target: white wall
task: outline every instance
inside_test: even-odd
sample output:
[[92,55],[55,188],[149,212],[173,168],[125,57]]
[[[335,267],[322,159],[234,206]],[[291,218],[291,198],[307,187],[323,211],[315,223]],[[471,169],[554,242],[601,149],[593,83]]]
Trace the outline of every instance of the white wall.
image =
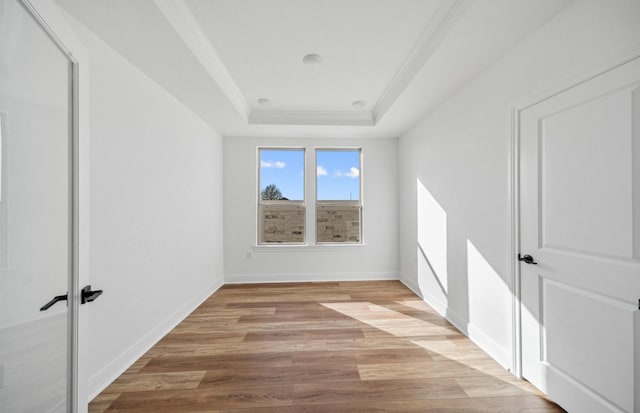
[[90,90],[91,239],[91,283],[94,288],[104,290],[104,295],[89,306],[91,321],[89,335],[89,397],[93,396],[114,379],[145,351],[222,284],[222,203],[220,195],[222,184],[222,138],[199,118],[72,18],[67,18],[87,48],[90,68],[90,81],[80,84]]
[[[224,142],[224,261],[226,282],[260,282],[328,280],[379,279],[398,278],[397,139],[360,140],[356,139],[270,139],[225,137]],[[313,211],[315,164],[314,147],[361,147],[363,155],[362,169],[363,189],[363,239],[365,246],[265,246],[255,248],[257,228],[257,146],[286,146],[305,147],[307,156],[306,175],[307,189],[307,242],[313,244]]]
[[473,80],[401,138],[399,142],[400,216],[400,265],[402,279],[420,293],[506,367],[511,363],[512,335],[510,249],[510,210],[509,187],[510,107],[545,91],[557,90],[556,86],[575,80],[607,62],[614,63],[640,46],[640,3],[636,1],[591,1],[574,2],[539,30]]

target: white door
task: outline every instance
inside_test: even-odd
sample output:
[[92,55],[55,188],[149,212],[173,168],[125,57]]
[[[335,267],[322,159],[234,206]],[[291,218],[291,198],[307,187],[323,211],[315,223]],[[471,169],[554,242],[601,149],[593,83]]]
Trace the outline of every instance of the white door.
[[72,412],[73,328],[72,312],[65,300],[44,306],[56,296],[66,296],[70,288],[73,258],[72,237],[71,75],[71,62],[22,4],[16,0],[0,0],[0,328],[0,412]]
[[520,186],[521,254],[530,256],[538,264],[521,262],[522,331],[522,375],[571,413],[640,412],[640,217],[640,59],[636,59],[521,111],[520,116]]

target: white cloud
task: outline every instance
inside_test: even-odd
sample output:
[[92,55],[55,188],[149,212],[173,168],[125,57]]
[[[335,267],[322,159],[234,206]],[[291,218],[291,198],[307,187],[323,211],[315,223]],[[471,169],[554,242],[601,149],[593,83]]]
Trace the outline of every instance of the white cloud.
[[283,162],[279,161],[263,161],[261,160],[259,165],[263,168],[276,168],[281,169],[285,167],[287,165]]
[[346,176],[344,177],[357,178],[359,177],[359,169],[354,167],[351,167],[349,171],[350,172],[343,172],[339,170],[337,170],[334,174],[334,176],[339,177]]
[[317,167],[317,176],[327,176],[328,174],[327,170],[323,167],[319,165]]
[[351,167],[349,172],[345,173],[344,175],[348,177],[355,178],[359,177],[359,169],[354,167]]

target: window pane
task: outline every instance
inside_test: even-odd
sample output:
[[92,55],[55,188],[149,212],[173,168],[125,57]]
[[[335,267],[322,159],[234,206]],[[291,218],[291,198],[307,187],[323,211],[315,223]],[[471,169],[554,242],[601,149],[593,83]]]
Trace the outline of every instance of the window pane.
[[281,204],[260,205],[262,228],[261,237],[260,243],[303,243],[305,239],[304,228],[305,230],[305,207],[298,204],[285,202]]
[[316,155],[317,187],[317,200],[322,201],[356,201],[360,199],[360,150],[317,150]]
[[279,149],[260,149],[259,153],[260,163],[260,200],[290,200],[300,201],[304,200],[304,150],[300,149],[293,150]]
[[303,203],[304,199],[305,178],[304,173],[305,154],[304,149],[259,149],[259,194],[260,198],[258,228],[259,237],[258,242],[262,244],[278,243],[299,244],[305,242],[305,213],[306,209]]
[[357,149],[322,149],[316,151],[316,175],[317,201],[324,201],[316,205],[316,243],[362,243],[361,215],[362,209],[360,203],[361,197],[360,193],[361,179],[361,151]]
[[316,238],[318,243],[361,243],[361,231],[360,224],[361,206],[322,205],[317,207],[317,217]]

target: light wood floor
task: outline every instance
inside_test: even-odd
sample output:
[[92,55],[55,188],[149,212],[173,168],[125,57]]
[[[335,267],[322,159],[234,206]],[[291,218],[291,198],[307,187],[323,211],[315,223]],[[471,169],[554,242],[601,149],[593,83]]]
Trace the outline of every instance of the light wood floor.
[[220,289],[89,404],[89,412],[281,412],[561,412],[560,408],[545,399],[528,383],[517,379],[501,367],[399,282],[364,282],[228,285]]

